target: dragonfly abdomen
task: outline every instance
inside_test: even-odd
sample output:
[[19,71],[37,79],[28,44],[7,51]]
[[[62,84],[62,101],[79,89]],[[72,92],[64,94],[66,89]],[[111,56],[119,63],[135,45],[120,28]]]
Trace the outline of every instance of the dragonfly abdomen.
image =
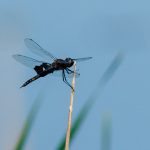
[[41,77],[40,75],[37,75],[32,78],[26,81],[20,88],[27,86],[27,85]]
[[40,74],[47,70],[51,69],[52,67],[52,65],[47,63],[44,63],[39,66],[35,66],[34,69],[38,75],[39,74]]

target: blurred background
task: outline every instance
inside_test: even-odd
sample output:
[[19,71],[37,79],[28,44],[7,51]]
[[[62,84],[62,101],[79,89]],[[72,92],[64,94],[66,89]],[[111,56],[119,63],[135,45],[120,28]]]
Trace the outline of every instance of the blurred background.
[[[35,75],[34,71],[27,68],[15,61],[12,57],[13,54],[21,54],[41,60],[43,59],[33,54],[25,47],[24,38],[32,38],[44,48],[49,51],[55,56],[59,58],[71,57],[74,58],[89,56],[93,56],[93,60],[76,64],[81,76],[76,81],[73,121],[96,86],[97,83],[118,53],[122,53],[125,56],[123,61],[101,93],[81,127],[79,132],[75,137],[70,150],[96,150],[100,149],[107,150],[125,150],[129,149],[136,150],[150,150],[149,142],[150,128],[150,111],[149,107],[150,103],[150,96],[149,92],[150,86],[150,70],[149,72],[150,57],[150,10],[149,8],[150,2],[146,0],[141,1],[131,0],[121,1],[117,0],[113,1],[95,0],[78,0],[74,1],[66,0],[62,1],[42,0],[23,1],[15,0],[0,1],[0,67],[1,71],[0,80],[0,150],[12,150],[17,141],[32,105],[40,92],[44,91],[42,99],[43,101],[26,143],[25,150],[36,150],[47,149],[54,150],[65,133],[67,126],[68,112],[70,93],[70,88],[59,78],[49,75],[34,82],[25,88],[18,89],[24,82]],[[108,124],[108,131],[110,148],[103,146],[104,140],[102,135],[105,134],[105,128]]]

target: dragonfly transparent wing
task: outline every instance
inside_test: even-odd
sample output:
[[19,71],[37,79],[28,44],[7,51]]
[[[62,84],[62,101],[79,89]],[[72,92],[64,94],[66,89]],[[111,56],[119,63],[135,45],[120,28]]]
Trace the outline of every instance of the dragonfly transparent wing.
[[25,44],[30,51],[31,49],[31,51],[39,56],[43,57],[49,60],[51,58],[53,61],[56,60],[56,57],[55,57],[49,52],[44,49],[34,41],[31,39],[28,38],[24,39]]
[[13,58],[17,61],[26,66],[33,69],[35,66],[39,66],[43,63],[44,63],[46,62],[36,60],[32,58],[26,56],[20,55],[13,55]]
[[[50,75],[57,77],[62,77],[62,70],[58,70],[60,71],[55,71]],[[66,70],[64,70],[66,78],[72,78],[74,75],[74,73],[68,74]],[[81,75],[79,73],[76,73],[76,78],[77,78]]]
[[85,58],[81,58],[73,59],[73,60],[78,62],[82,61],[86,61],[87,60],[92,59],[92,57],[83,57]]

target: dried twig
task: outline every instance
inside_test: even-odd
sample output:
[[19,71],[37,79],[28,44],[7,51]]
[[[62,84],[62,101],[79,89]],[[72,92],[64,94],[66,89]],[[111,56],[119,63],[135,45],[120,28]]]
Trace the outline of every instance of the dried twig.
[[[73,105],[74,91],[75,88],[75,72],[74,74],[72,81],[72,86],[73,88],[71,92],[70,101],[69,113],[68,118],[68,126],[66,136],[65,150],[69,150],[69,144],[71,128],[72,117]],[[75,71],[76,73],[76,61],[74,64],[74,73]]]

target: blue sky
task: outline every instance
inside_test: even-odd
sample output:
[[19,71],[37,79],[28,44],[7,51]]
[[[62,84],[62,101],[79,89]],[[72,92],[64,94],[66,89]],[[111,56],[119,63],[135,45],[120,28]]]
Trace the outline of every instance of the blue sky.
[[[150,73],[149,69],[150,41],[150,19],[149,1],[144,0],[142,1],[129,0],[123,1],[83,0],[71,1],[67,0],[63,1],[58,0],[56,1],[47,0],[41,1],[37,0],[27,1],[23,0],[21,1],[15,0],[7,1],[0,1],[0,21],[1,25],[0,30],[0,47],[1,51],[0,60],[0,68],[2,68],[1,81],[0,107],[1,111],[0,119],[2,123],[0,130],[4,137],[0,136],[0,149],[11,149],[21,129],[24,120],[28,113],[35,98],[40,90],[45,88],[45,98],[29,139],[27,145],[26,149],[34,149],[38,150],[45,149],[55,149],[59,141],[66,131],[69,101],[70,89],[63,83],[61,78],[48,76],[34,83],[28,87],[20,90],[18,87],[26,80],[35,75],[34,71],[27,68],[16,62],[12,59],[11,55],[18,53],[33,57],[37,59],[41,59],[28,51],[24,44],[24,38],[31,38],[38,42],[43,47],[59,58],[71,57],[75,58],[79,57],[90,56],[94,57],[90,61],[76,64],[82,76],[76,80],[76,88],[73,118],[75,118],[98,81],[118,52],[122,51],[125,56],[124,61],[104,90],[83,125],[80,132],[76,137],[71,148],[73,150],[83,150],[100,149],[100,144],[101,122],[104,112],[111,113],[112,123],[112,150],[128,150],[126,149],[138,150],[142,149],[149,150],[150,121],[149,118],[150,111],[149,107],[150,103],[149,98],[150,98],[149,91],[150,87],[149,82]],[[8,139],[10,143],[8,147]]]

